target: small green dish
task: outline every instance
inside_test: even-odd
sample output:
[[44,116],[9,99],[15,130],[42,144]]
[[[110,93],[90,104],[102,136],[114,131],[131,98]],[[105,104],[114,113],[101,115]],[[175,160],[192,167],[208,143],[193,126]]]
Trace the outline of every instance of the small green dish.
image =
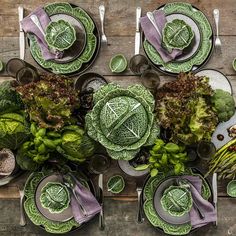
[[229,182],[227,186],[227,194],[231,197],[236,197],[236,180],[233,180]]
[[125,186],[125,182],[123,177],[119,175],[115,175],[113,176],[109,179],[107,183],[107,187],[108,191],[116,194],[122,192]]
[[57,20],[59,21],[51,22],[50,22],[46,29],[46,32],[45,39],[49,47],[51,47],[60,51],[66,50],[67,49],[71,47],[76,40],[76,32],[73,26],[69,23],[63,20]]
[[2,61],[0,59],[0,72],[3,71],[4,65]]
[[234,58],[232,65],[234,70],[236,71],[236,58]]
[[55,182],[49,182],[41,189],[40,201],[43,207],[47,209],[52,213],[61,213],[61,212],[69,207],[70,199],[70,195],[68,190],[66,186],[62,185],[61,183]]
[[113,73],[120,73],[126,70],[127,66],[127,60],[123,54],[118,54],[114,56],[113,56],[110,61],[109,65],[110,69]]
[[170,215],[178,217],[183,216],[183,215],[191,210],[193,202],[192,197],[190,192],[187,188],[179,186],[174,186],[172,185],[165,190],[161,199],[161,204],[164,210],[170,214]]
[[184,21],[179,19],[174,19],[173,21],[169,22],[167,22],[163,30],[163,41],[167,48],[179,49],[182,50],[190,45],[191,42],[194,37],[194,33],[190,26]]

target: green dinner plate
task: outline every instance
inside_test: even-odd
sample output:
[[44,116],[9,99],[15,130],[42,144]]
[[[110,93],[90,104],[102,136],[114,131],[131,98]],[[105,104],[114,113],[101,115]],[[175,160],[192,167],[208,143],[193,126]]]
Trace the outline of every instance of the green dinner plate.
[[163,9],[167,17],[172,15],[179,14],[181,19],[181,15],[189,18],[196,24],[199,29],[200,33],[200,42],[199,47],[195,50],[196,51],[184,60],[181,60],[182,54],[178,59],[165,63],[160,56],[154,47],[145,39],[143,43],[144,50],[148,57],[155,66],[155,67],[163,72],[173,74],[177,74],[181,72],[185,72],[198,69],[206,61],[210,54],[212,50],[213,44],[212,33],[212,29],[210,24],[205,15],[199,10],[198,10],[190,4],[186,3],[177,2],[173,3],[169,3],[164,5]]
[[57,74],[69,74],[74,73],[79,71],[84,63],[88,63],[92,58],[98,45],[98,40],[94,33],[95,25],[91,17],[82,9],[78,7],[74,7],[68,3],[51,3],[53,4],[45,5],[44,9],[50,17],[57,14],[67,14],[71,16],[82,23],[85,29],[86,33],[86,44],[84,49],[80,56],[76,58],[72,61],[65,63],[58,63],[52,60],[45,60],[42,55],[41,49],[37,41],[35,36],[31,34],[28,37],[30,41],[30,50],[33,57],[39,65],[45,69]]
[[[45,169],[40,172],[33,172],[29,177],[26,182],[24,190],[25,195],[24,204],[24,208],[26,213],[29,218],[35,225],[43,227],[47,232],[56,234],[60,234],[67,233],[72,230],[72,229],[77,228],[80,226],[73,218],[67,221],[63,222],[54,221],[50,220],[41,214],[37,206],[35,197],[36,191],[37,188],[40,182],[46,177],[55,174],[55,172],[51,170],[47,169]],[[88,187],[89,186],[87,182],[83,184]],[[78,176],[79,173],[75,172],[74,175]]]
[[[172,176],[174,176],[174,172],[172,171],[168,173],[164,175],[165,174],[160,174],[154,177],[150,177],[145,184],[143,192],[144,192],[144,197],[145,201],[143,206],[145,214],[150,223],[155,227],[157,227],[163,230],[166,234],[173,235],[183,235],[188,234],[191,230],[192,228],[190,223],[178,224],[172,224],[168,223],[161,218],[156,211],[153,198],[158,187],[164,180]],[[185,173],[182,174],[185,175],[191,175],[198,176],[202,179],[203,183],[202,188],[202,196],[203,198],[208,200],[210,198],[211,194],[211,190],[208,184],[204,178],[199,174],[197,174],[193,173],[191,169],[187,169]]]

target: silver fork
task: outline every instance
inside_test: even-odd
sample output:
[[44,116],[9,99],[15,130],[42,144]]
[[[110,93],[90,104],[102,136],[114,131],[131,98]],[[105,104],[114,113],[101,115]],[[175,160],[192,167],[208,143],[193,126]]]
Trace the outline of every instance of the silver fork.
[[214,45],[215,43],[215,47],[216,51],[222,52],[221,51],[221,42],[219,36],[219,9],[214,9],[213,12],[215,22],[216,26],[216,37]]
[[20,226],[25,226],[26,224],[25,214],[24,212],[23,205],[24,193],[24,189],[19,188],[20,200]]
[[101,38],[101,42],[105,44],[108,44],[108,41],[104,31],[104,25],[105,11],[105,7],[104,5],[100,5],[99,7],[99,11],[101,24],[101,30],[102,34]]

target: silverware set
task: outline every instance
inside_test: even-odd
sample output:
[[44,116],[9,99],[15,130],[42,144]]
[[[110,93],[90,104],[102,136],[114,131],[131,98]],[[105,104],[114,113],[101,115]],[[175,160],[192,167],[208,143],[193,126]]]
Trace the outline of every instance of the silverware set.
[[101,206],[101,210],[99,214],[99,228],[100,230],[104,230],[105,229],[104,216],[104,212],[103,197],[103,174],[99,174],[98,183],[98,202],[99,202]]
[[219,225],[218,224],[217,217],[218,219],[217,215],[218,211],[217,204],[217,196],[218,192],[217,187],[217,173],[214,173],[212,177],[212,183],[213,199],[213,204],[215,208],[216,214],[216,219],[215,226]]

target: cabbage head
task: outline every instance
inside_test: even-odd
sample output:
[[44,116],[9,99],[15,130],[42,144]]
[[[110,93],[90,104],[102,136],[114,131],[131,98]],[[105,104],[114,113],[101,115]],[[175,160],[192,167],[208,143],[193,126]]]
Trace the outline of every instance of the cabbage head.
[[29,129],[29,125],[26,120],[24,115],[16,113],[7,113],[0,115],[0,149],[5,148],[11,149],[12,150],[16,150],[28,137],[30,133]]
[[92,156],[94,153],[95,148],[95,144],[93,140],[89,137],[86,134],[83,129],[78,126],[73,125],[75,126],[68,126],[64,128],[64,132],[62,134],[62,143],[61,145],[57,147],[57,151],[63,156],[69,160],[76,162],[82,162],[86,160],[86,158]]

